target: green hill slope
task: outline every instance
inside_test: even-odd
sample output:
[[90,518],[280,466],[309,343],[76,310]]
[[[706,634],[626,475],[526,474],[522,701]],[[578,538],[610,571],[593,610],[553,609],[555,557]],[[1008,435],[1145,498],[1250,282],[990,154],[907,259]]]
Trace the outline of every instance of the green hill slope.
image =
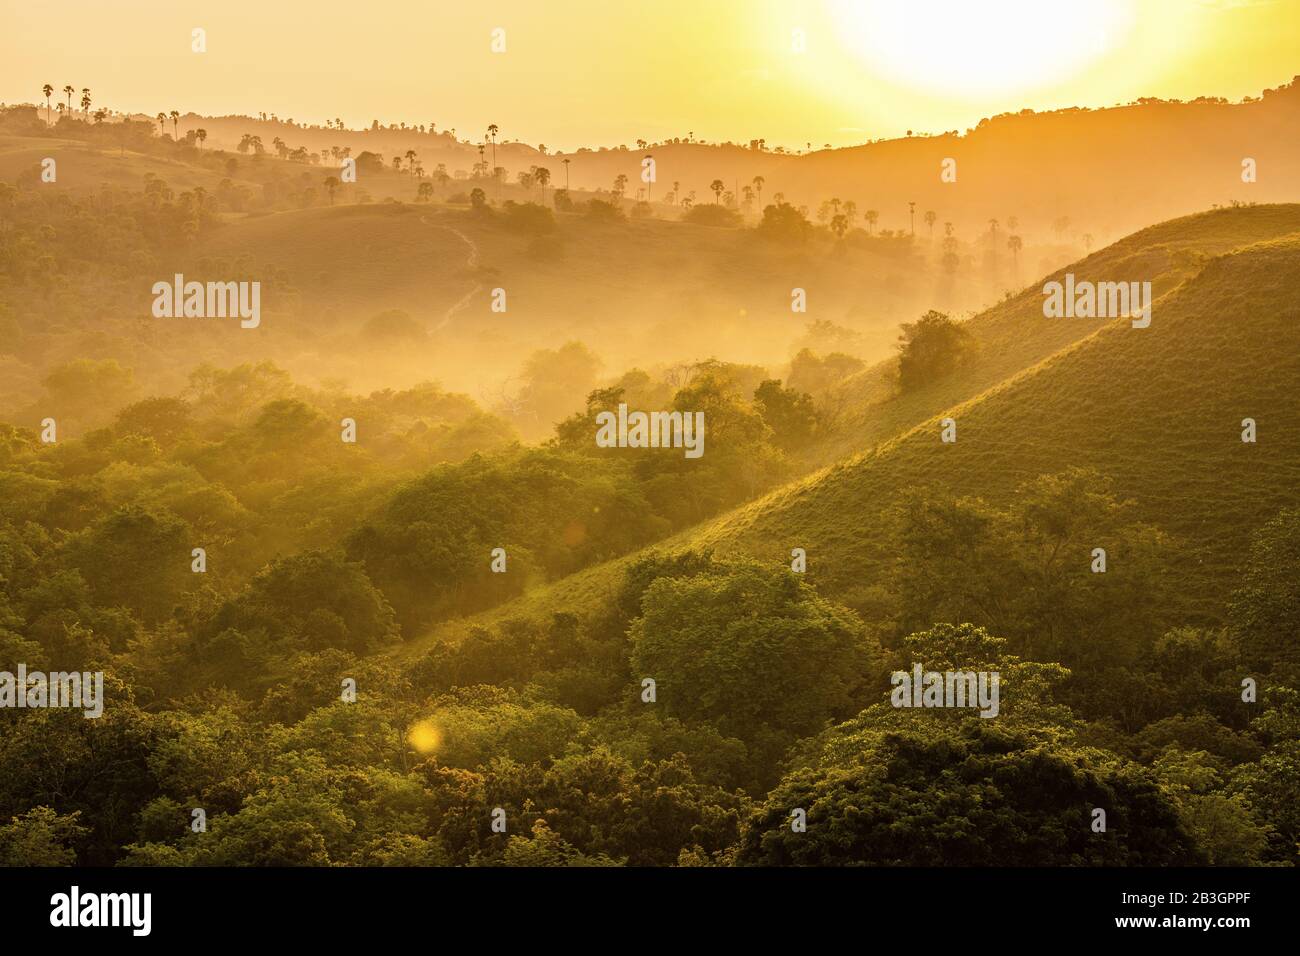
[[[891,556],[879,531],[885,515],[907,490],[922,484],[1004,503],[1024,480],[1076,466],[1091,467],[1114,479],[1116,493],[1135,501],[1139,517],[1175,535],[1178,552],[1169,559],[1191,575],[1179,585],[1209,609],[1229,590],[1250,533],[1282,506],[1300,502],[1300,424],[1291,412],[1300,389],[1300,206],[1274,206],[1220,211],[1151,227],[1077,265],[1075,276],[1130,278],[1157,275],[1152,324],[1144,330],[1122,320],[1048,319],[1042,315],[1041,283],[970,322],[982,345],[982,361],[966,374],[905,398],[874,404],[859,453],[658,546],[655,551],[701,547],[785,563],[793,546],[807,549],[810,578],[827,594],[847,600],[879,579]],[[581,609],[612,594],[630,557],[581,572],[491,612],[492,618]],[[940,443],[939,420],[950,415],[958,421],[958,442]],[[1259,423],[1258,443],[1242,443],[1241,422],[1248,417]],[[407,648],[416,650],[464,623],[452,622]],[[1015,366],[1046,351],[1046,358]]]
[[892,360],[874,365],[846,384],[842,401],[852,410],[847,417],[848,426],[823,452],[823,461],[835,460],[901,433],[941,410],[968,400],[1074,342],[1096,332],[1099,324],[1084,320],[1042,321],[1042,285],[1072,272],[1078,280],[1103,281],[1151,280],[1154,298],[1161,296],[1198,272],[1207,259],[1251,244],[1300,231],[1300,205],[1289,204],[1217,210],[1154,225],[1131,235],[1026,287],[1021,293],[979,314],[965,325],[979,345],[978,359],[970,366],[951,377],[905,395],[896,395],[896,363]]
[[[943,412],[957,421],[958,441],[941,444],[938,415],[859,456],[731,514],[699,532],[692,542],[782,559],[794,545],[806,548],[818,582],[840,594],[870,580],[886,558],[872,529],[903,490],[928,483],[955,493],[1004,502],[1025,479],[1075,466],[1092,467],[1115,480],[1117,492],[1136,501],[1139,516],[1176,535],[1194,559],[1194,578],[1185,583],[1209,603],[1226,592],[1251,532],[1279,508],[1300,501],[1300,424],[1291,412],[1300,393],[1300,241],[1300,237],[1263,242],[1214,259],[1197,274],[1156,302],[1151,327],[1135,330],[1126,319],[1109,322],[1095,334],[971,400]],[[1257,421],[1260,441],[1251,445],[1240,440],[1243,418]],[[1070,323],[1090,320],[1047,319],[1040,314],[1027,323]]]

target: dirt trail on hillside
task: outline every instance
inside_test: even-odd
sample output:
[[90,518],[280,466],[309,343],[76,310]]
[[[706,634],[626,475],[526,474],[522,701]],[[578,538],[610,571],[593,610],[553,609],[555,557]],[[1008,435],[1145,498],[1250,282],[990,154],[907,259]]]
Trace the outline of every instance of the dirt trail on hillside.
[[[466,268],[472,272],[477,267],[479,259],[479,250],[476,244],[466,235],[453,227],[441,224],[431,223],[421,216],[421,221],[436,228],[442,229],[452,233],[468,246],[469,252],[466,262]],[[432,331],[439,331],[448,325],[455,314],[463,310],[482,289],[482,282],[476,282],[473,288],[448,309]]]

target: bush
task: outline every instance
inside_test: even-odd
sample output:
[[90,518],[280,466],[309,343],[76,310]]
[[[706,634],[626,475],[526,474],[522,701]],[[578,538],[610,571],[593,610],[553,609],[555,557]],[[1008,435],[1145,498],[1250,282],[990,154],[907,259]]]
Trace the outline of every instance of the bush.
[[683,217],[683,221],[699,225],[722,227],[735,227],[740,225],[742,220],[739,214],[732,210],[717,204],[702,204],[692,207]]

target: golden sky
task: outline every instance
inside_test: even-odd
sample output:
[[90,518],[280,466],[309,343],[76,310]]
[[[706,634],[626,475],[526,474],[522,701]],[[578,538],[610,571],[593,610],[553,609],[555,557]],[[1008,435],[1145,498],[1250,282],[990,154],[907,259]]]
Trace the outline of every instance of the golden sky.
[[[348,0],[223,0],[219,3],[181,0],[0,0],[0,101],[35,102],[44,83],[92,88],[95,106],[144,112],[271,113],[309,123],[340,116],[350,126],[395,122],[434,124],[477,139],[488,122],[499,125],[502,137],[561,149],[694,134],[710,141],[764,139],[771,145],[846,144],[918,131],[965,130],[986,116],[1028,107],[1103,106],[1143,97],[1251,96],[1300,74],[1300,0],[554,0],[394,0],[366,4]],[[207,53],[191,53],[191,30],[199,26],[207,33]],[[505,53],[491,51],[493,28],[505,30]]]

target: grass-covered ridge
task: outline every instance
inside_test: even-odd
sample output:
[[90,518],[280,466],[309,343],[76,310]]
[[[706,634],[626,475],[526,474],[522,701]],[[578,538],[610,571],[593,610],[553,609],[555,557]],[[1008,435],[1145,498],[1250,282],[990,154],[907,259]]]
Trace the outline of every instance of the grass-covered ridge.
[[[1300,483],[1300,425],[1280,414],[1300,389],[1300,205],[1215,210],[1146,229],[1037,284],[967,323],[979,343],[979,359],[969,368],[926,389],[900,396],[891,392],[892,361],[862,375],[879,383],[862,389],[860,448],[837,462],[657,546],[656,553],[705,547],[786,564],[794,546],[808,550],[810,579],[841,598],[874,584],[891,559],[888,541],[878,532],[899,496],[920,484],[1003,502],[1029,477],[1085,465],[1115,479],[1117,494],[1135,501],[1143,517],[1175,535],[1190,556],[1188,589],[1220,598],[1253,530],[1283,505],[1295,504]],[[1127,320],[1047,319],[1042,314],[1042,283],[1067,272],[1096,281],[1153,276],[1154,318],[1149,329],[1133,329]],[[489,613],[490,617],[583,610],[611,595],[629,558],[584,570]],[[940,444],[939,421],[950,416],[958,421],[958,442]],[[1241,421],[1250,416],[1260,424],[1259,443],[1242,444]],[[409,654],[439,639],[436,631],[402,649]]]

